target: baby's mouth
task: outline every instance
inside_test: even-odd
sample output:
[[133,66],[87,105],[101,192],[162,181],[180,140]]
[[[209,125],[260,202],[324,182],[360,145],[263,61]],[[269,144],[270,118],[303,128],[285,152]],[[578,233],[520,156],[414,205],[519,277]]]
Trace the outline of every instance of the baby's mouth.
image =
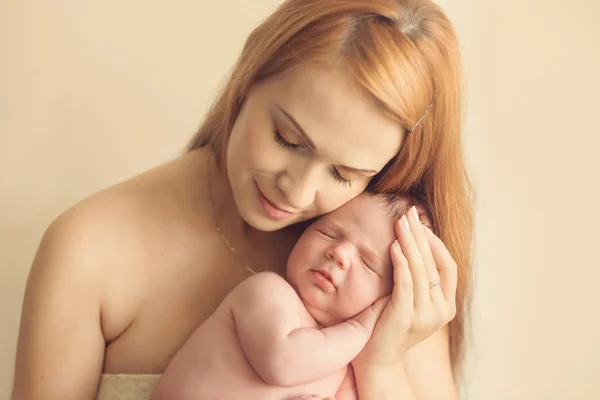
[[312,273],[315,278],[323,284],[324,288],[324,289],[333,290],[337,289],[337,288],[333,279],[333,278],[329,272],[324,270],[311,270]]

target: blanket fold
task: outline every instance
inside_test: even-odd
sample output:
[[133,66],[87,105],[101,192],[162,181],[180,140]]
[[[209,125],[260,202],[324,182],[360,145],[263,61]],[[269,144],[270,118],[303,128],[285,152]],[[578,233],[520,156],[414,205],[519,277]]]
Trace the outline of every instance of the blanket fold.
[[152,392],[156,386],[161,375],[127,374],[103,374],[100,383],[96,400],[150,400]]

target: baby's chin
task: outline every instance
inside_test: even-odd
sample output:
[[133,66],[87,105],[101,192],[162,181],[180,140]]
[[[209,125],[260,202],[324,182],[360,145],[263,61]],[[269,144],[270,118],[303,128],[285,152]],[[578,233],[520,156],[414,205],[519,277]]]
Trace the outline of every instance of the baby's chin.
[[362,310],[357,310],[353,313],[348,310],[323,310],[319,305],[324,300],[314,297],[314,293],[309,292],[307,293],[303,293],[296,284],[294,279],[293,268],[288,264],[286,271],[286,274],[288,282],[296,292],[307,311],[318,324],[323,327],[333,326],[346,321],[358,314]]

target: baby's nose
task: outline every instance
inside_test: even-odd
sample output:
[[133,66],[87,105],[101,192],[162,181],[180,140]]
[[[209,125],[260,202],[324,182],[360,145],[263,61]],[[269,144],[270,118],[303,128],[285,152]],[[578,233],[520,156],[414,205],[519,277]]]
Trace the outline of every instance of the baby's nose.
[[327,255],[328,259],[334,261],[342,270],[347,270],[351,267],[352,251],[353,251],[352,247],[349,243],[345,242],[340,242],[331,246],[328,250]]

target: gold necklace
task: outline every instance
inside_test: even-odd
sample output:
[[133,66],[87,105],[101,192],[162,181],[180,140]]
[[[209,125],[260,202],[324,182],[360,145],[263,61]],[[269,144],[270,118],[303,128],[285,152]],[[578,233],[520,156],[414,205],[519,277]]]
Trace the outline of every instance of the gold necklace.
[[226,246],[228,247],[231,252],[238,260],[242,264],[244,268],[252,274],[256,274],[256,271],[249,266],[244,261],[238,254],[234,247],[230,243],[219,227],[218,223],[214,209],[212,197],[212,181],[210,168],[211,154],[209,154],[207,162],[208,184],[209,194],[208,192],[211,213],[216,230]]

